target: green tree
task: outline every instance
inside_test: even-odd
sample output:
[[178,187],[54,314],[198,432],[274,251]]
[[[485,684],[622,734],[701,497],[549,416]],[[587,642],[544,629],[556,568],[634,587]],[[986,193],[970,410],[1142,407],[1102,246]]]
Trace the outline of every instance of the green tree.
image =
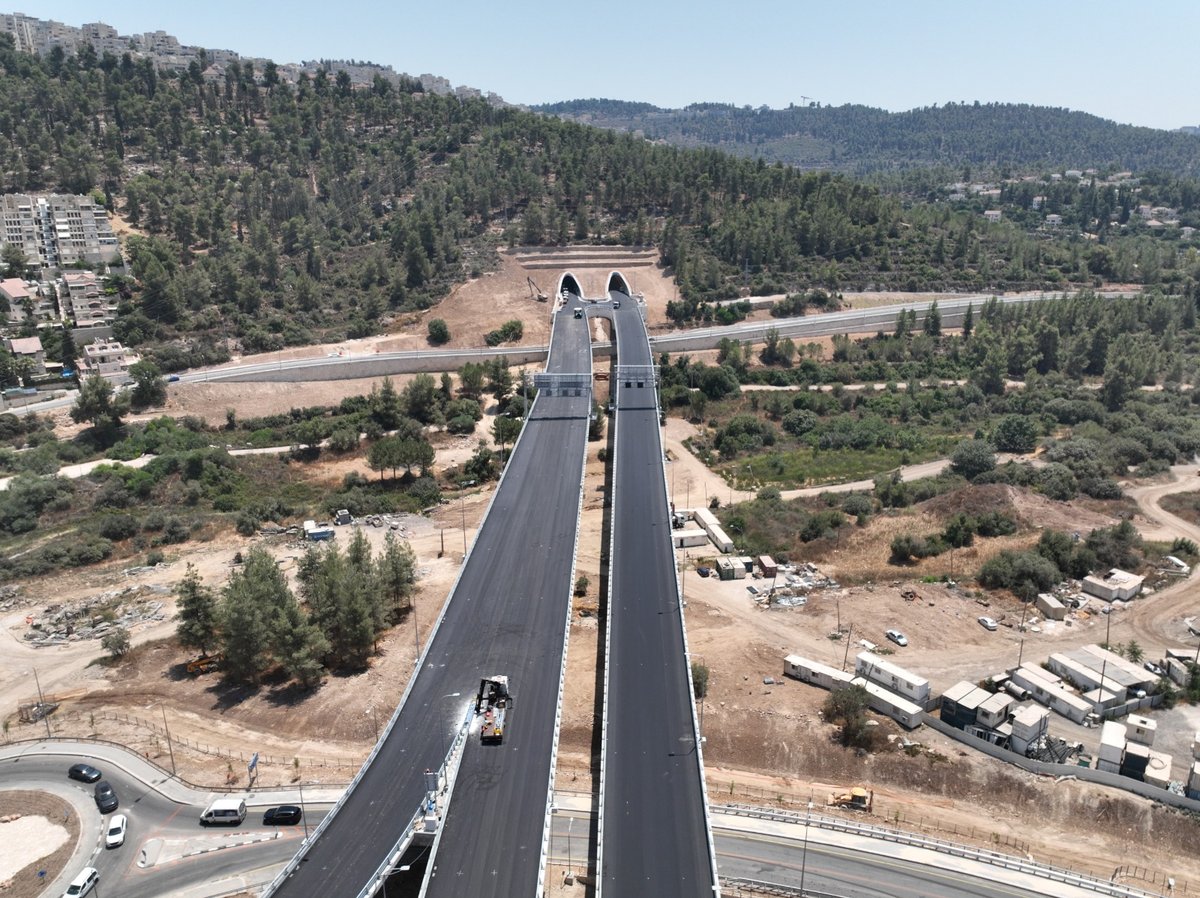
[[386,615],[388,621],[394,621],[399,614],[411,607],[411,595],[415,588],[416,572],[416,557],[410,545],[405,541],[399,540],[390,530],[385,537],[383,550],[377,562],[376,575],[380,588],[380,592],[387,598]]
[[445,320],[436,318],[429,321],[428,326],[428,342],[433,345],[443,345],[450,341],[451,335]]
[[992,440],[998,451],[1023,454],[1031,452],[1036,444],[1038,432],[1036,423],[1031,415],[1009,414],[1001,418],[993,431]]
[[440,392],[432,376],[428,374],[417,374],[406,386],[401,395],[401,404],[408,416],[423,424],[440,423],[442,406]]
[[505,446],[514,444],[522,429],[523,424],[521,420],[498,414],[494,421],[492,431],[494,441],[500,445],[502,457]]
[[319,683],[324,671],[323,659],[329,652],[329,642],[317,627],[307,617],[293,598],[276,611],[271,627],[271,640],[273,653],[290,676],[307,689]]
[[827,696],[822,706],[822,712],[824,719],[840,726],[839,739],[844,746],[857,748],[870,748],[872,741],[871,728],[867,726],[867,710],[870,698],[865,688],[861,686],[856,685],[834,690]]
[[82,382],[77,400],[70,412],[71,419],[77,423],[87,421],[91,423],[99,440],[106,445],[114,441],[123,424],[122,417],[128,410],[128,397],[115,397],[112,383],[98,375],[91,375]]
[[929,307],[926,313],[923,324],[923,330],[926,335],[935,337],[941,335],[942,321],[941,314],[936,299]]
[[134,381],[134,385],[130,395],[130,402],[132,409],[143,410],[151,406],[161,405],[166,401],[167,393],[166,384],[158,367],[154,362],[147,360],[142,360],[129,367],[129,372]]
[[951,471],[970,480],[995,468],[995,458],[994,447],[985,441],[974,439],[961,441],[951,456]]
[[196,568],[189,563],[184,577],[178,586],[177,637],[181,645],[198,650],[207,656],[209,647],[216,644],[218,637],[218,608],[215,594],[204,585]]
[[706,697],[708,689],[708,685],[710,672],[708,667],[699,661],[693,661],[691,664],[691,671],[694,695],[696,699],[702,699]]
[[380,472],[382,481],[384,470],[391,470],[394,477],[398,468],[403,465],[402,454],[402,442],[397,436],[387,436],[378,440],[369,447],[367,454],[367,462],[371,470]]
[[404,466],[406,471],[410,473],[413,467],[418,467],[422,475],[433,465],[435,457],[435,451],[427,439],[419,439],[400,440],[396,452],[396,458],[400,464]]
[[28,267],[28,259],[18,243],[6,242],[0,250],[0,260],[4,264],[5,278],[23,278]]

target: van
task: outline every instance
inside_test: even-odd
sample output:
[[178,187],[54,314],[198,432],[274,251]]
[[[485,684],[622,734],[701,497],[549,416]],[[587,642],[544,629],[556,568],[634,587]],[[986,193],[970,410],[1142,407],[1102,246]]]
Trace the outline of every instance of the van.
[[98,882],[99,876],[98,871],[92,867],[85,867],[71,883],[62,898],[79,898],[92,892]]
[[219,799],[212,802],[201,815],[200,820],[202,826],[216,824],[238,825],[245,819],[247,811],[245,801],[238,799]]

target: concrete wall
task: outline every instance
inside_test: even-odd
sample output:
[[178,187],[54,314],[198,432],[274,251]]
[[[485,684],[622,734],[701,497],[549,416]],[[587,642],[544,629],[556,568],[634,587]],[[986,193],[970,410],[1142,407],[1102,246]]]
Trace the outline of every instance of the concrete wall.
[[947,725],[933,717],[927,717],[924,723],[945,735],[1000,760],[1042,776],[1074,776],[1081,780],[1123,790],[1173,806],[1200,813],[1200,801],[1180,796],[1148,784],[1114,774],[1088,768],[1043,762],[1027,758],[996,746]]

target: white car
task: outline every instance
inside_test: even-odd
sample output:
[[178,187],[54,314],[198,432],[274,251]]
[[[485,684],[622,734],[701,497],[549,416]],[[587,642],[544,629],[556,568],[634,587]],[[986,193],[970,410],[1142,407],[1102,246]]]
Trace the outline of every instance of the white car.
[[125,841],[127,825],[127,817],[123,814],[118,814],[110,818],[109,825],[105,839],[106,848],[115,848],[121,846]]
[[92,892],[99,879],[98,871],[92,867],[86,867],[74,878],[62,898],[79,898]]
[[902,647],[907,646],[908,642],[907,638],[901,631],[893,629],[886,630],[886,637],[895,644]]
[[995,631],[998,627],[997,621],[987,616],[980,616],[977,620],[979,624],[989,631]]

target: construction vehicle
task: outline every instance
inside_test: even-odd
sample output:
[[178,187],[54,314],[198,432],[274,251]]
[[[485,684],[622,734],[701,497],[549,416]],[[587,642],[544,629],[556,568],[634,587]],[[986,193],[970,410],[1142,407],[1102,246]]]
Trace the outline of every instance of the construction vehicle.
[[873,792],[861,787],[854,787],[848,793],[835,793],[831,795],[828,802],[828,806],[845,808],[870,812],[873,807]]
[[537,302],[548,302],[548,295],[531,279],[533,278],[527,276],[527,285],[530,292],[530,298],[532,299],[536,298]]
[[211,655],[203,655],[188,662],[186,668],[188,674],[195,675],[209,672],[217,668],[223,660],[223,655],[220,653],[215,653]]
[[501,743],[503,739],[507,711],[512,707],[512,698],[508,688],[508,677],[500,675],[482,678],[477,697],[475,711],[477,715],[482,714],[481,743]]

